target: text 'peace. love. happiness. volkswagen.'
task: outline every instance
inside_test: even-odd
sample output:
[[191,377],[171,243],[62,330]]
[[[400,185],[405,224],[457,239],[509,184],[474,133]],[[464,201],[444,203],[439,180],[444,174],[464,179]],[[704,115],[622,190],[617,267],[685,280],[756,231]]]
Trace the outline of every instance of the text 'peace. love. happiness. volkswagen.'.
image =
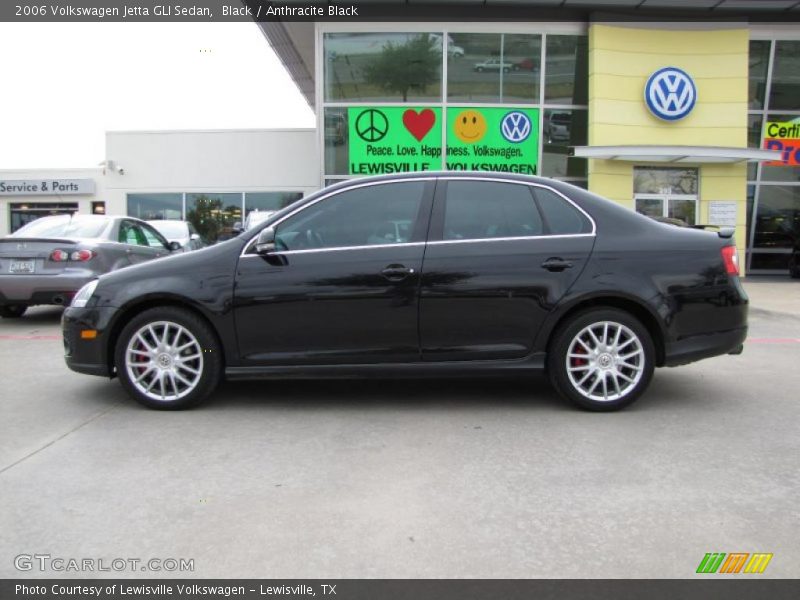
[[569,184],[542,178],[481,173],[425,173],[354,180],[329,187],[276,213],[256,229],[209,248],[104,275],[81,290],[62,318],[67,365],[77,372],[119,377],[126,390],[138,401],[152,408],[188,408],[209,396],[222,378],[287,378],[521,375],[546,370],[557,392],[585,409],[614,410],[630,404],[647,388],[656,366],[673,366],[741,350],[747,331],[747,297],[740,285],[738,259],[730,230],[706,231],[661,224]]

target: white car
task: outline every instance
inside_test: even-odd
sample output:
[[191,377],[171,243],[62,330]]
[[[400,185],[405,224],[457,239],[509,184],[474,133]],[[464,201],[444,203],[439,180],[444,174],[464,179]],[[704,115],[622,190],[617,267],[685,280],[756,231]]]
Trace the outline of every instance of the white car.
[[474,70],[478,72],[489,71],[499,71],[502,69],[503,73],[508,73],[513,68],[513,64],[510,62],[502,61],[497,58],[489,58],[474,65]]
[[185,252],[199,249],[207,245],[196,230],[193,224],[187,221],[177,220],[149,220],[148,223],[160,233],[170,242],[178,242]]

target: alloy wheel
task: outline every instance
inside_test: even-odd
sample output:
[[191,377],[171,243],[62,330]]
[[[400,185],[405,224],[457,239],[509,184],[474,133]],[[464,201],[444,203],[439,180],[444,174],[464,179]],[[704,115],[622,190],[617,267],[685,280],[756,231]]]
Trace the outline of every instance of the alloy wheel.
[[192,392],[200,382],[203,372],[203,354],[202,347],[193,333],[185,327],[177,323],[169,321],[155,321],[143,325],[131,336],[125,350],[125,366],[130,381],[137,390],[148,398],[160,402],[167,402],[179,400]]
[[571,384],[580,395],[593,401],[610,402],[623,398],[637,386],[645,370],[645,355],[642,342],[630,328],[620,323],[609,321],[600,321],[586,326],[570,342],[566,358],[566,369]]

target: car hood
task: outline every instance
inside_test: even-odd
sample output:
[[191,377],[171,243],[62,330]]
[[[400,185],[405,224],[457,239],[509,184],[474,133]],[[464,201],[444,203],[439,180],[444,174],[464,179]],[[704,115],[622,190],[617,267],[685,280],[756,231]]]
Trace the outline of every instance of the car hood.
[[148,279],[167,277],[192,276],[212,268],[218,268],[219,262],[229,256],[234,263],[244,246],[246,240],[239,238],[229,240],[191,252],[185,252],[177,251],[169,256],[130,266],[103,275],[99,278],[101,287],[125,285]]

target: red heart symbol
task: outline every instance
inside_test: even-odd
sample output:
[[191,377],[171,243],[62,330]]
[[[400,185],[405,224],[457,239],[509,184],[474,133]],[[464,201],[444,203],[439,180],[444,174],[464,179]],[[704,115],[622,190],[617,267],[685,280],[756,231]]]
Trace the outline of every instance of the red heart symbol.
[[436,119],[435,113],[430,109],[425,109],[418,113],[412,109],[408,109],[403,114],[402,120],[404,125],[409,132],[420,142],[432,128]]

